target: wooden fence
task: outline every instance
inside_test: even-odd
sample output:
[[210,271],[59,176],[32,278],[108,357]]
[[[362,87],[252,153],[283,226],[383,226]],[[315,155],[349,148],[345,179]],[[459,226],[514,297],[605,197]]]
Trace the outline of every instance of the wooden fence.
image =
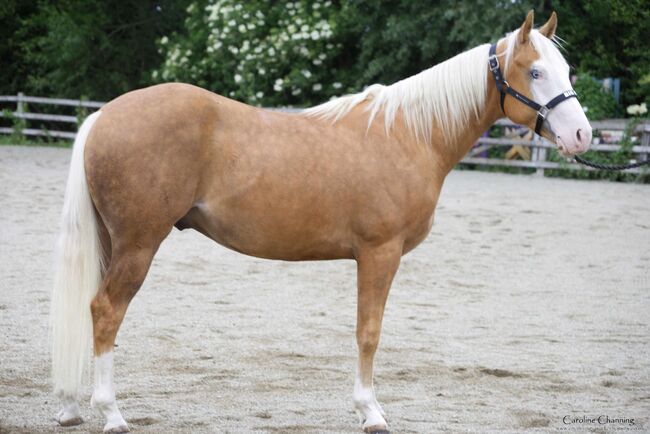
[[[0,96],[0,119],[3,123],[0,127],[0,134],[21,134],[27,136],[38,136],[65,139],[74,139],[80,115],[88,114],[102,106],[104,102],[26,96],[20,93],[14,96]],[[469,164],[509,167],[532,168],[542,175],[546,169],[580,169],[593,170],[574,163],[561,164],[554,161],[548,161],[549,152],[556,146],[524,128],[520,128],[506,120],[499,120],[493,127],[501,127],[502,133],[497,137],[482,136],[460,163]],[[628,121],[624,119],[609,120],[592,122],[592,126],[596,134],[591,149],[600,152],[609,153],[618,151]],[[650,121],[645,121],[636,126],[633,137],[634,145],[631,150],[635,157],[632,161],[640,161],[647,160],[650,153]],[[505,158],[492,158],[487,155],[489,150],[500,147],[510,148]],[[31,111],[32,105],[55,107],[58,114],[45,113],[45,110]],[[627,170],[631,173],[646,173],[648,169],[639,168]],[[17,119],[25,123],[18,132],[15,126]]]

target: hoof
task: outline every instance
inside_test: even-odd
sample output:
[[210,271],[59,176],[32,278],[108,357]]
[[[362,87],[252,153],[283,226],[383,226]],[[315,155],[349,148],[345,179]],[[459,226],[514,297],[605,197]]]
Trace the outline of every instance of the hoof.
[[80,417],[78,405],[74,404],[67,406],[60,410],[54,419],[59,425],[63,427],[67,427],[79,425],[83,423],[83,419]]
[[130,432],[128,425],[119,425],[117,426],[111,426],[113,427],[106,426],[103,431],[103,433],[108,434],[117,434],[126,433]]
[[55,418],[56,422],[58,422],[59,425],[63,427],[67,427],[79,425],[83,423],[83,419],[82,418],[77,416],[78,417],[68,418],[70,419]]
[[390,434],[390,432],[384,427],[374,426],[370,426],[372,427],[368,427],[364,428],[364,432],[368,434]]

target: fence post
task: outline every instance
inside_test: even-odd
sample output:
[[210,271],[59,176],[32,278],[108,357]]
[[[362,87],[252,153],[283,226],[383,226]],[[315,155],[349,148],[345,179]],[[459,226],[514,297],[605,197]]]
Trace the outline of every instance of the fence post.
[[25,106],[24,95],[22,92],[18,92],[17,97],[17,102],[16,115],[13,120],[13,136],[19,136],[24,139],[23,131],[26,125],[24,118],[22,117],[25,112]]
[[[543,140],[541,136],[534,134],[533,143],[534,143],[534,147],[532,156],[532,160],[537,163],[546,161],[546,157],[547,149],[538,145],[541,145]],[[540,176],[543,177],[545,169],[542,167],[537,167],[535,172],[536,176]]]
[[[650,124],[646,121],[643,126],[643,129],[641,135],[640,145],[646,147],[650,147]],[[638,161],[648,161],[648,152],[641,152],[638,156]]]
[[17,95],[17,109],[16,111],[19,116],[23,114],[24,112],[24,103],[23,99],[24,95],[21,91]]

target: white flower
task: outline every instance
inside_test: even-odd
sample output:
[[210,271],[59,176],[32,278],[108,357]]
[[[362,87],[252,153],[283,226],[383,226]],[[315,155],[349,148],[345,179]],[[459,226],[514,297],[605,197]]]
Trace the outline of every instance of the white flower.
[[640,110],[640,106],[635,104],[627,107],[627,113],[634,116],[634,115],[638,115]]
[[641,104],[640,103],[639,110],[639,114],[642,115],[647,113],[648,112],[647,107],[645,102]]
[[230,20],[228,23],[229,26],[232,27],[236,26],[236,24],[237,24],[235,20]]
[[315,65],[318,66],[322,64],[322,61],[319,59],[315,59],[311,62]]
[[278,92],[282,90],[283,80],[279,78],[275,82],[273,88],[276,92]]
[[275,54],[275,49],[272,47],[271,46],[268,50],[268,55],[270,56],[274,56]]
[[235,83],[240,83],[242,80],[242,76],[238,74],[235,74],[234,79]]
[[332,84],[333,88],[338,89],[342,87],[342,84],[340,82],[336,82]]
[[163,36],[160,41],[160,44],[164,45],[165,44],[168,42],[168,38],[167,36]]
[[318,40],[320,36],[319,32],[315,30],[311,32],[311,39],[314,40]]
[[313,85],[312,88],[315,91],[320,91],[322,89],[322,85],[319,83],[317,83]]
[[297,88],[293,89],[291,93],[292,93],[292,95],[296,96],[300,94],[301,94],[301,89]]
[[247,30],[246,26],[242,24],[241,23],[238,27],[238,29],[241,33],[245,33]]
[[264,75],[266,74],[266,70],[263,68],[259,68],[258,72],[260,75]]
[[264,93],[260,91],[259,91],[254,95],[259,99],[261,99],[264,95]]
[[312,74],[311,73],[309,70],[301,70],[301,74],[302,73],[304,77],[309,78],[310,78]]

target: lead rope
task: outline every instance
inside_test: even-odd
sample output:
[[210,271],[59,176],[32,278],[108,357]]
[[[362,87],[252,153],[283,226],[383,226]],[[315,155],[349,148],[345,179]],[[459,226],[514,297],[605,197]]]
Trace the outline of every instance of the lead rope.
[[589,161],[582,158],[577,155],[573,157],[576,162],[586,166],[602,170],[614,171],[618,171],[630,169],[640,167],[646,165],[650,165],[650,160],[641,161],[633,163],[622,165],[617,165],[603,164]]

